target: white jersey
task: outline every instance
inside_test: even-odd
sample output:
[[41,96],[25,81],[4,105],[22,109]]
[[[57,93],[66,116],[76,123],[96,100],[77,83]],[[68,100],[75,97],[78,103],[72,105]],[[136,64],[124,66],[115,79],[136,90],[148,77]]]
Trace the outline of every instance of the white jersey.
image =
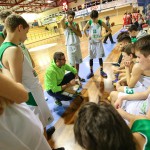
[[[131,100],[133,101],[124,100],[122,105],[121,107],[127,112],[134,115],[146,115],[146,114],[148,111],[150,107],[150,93],[148,97],[146,100]],[[123,96],[121,95],[125,95],[125,93],[119,93],[118,97]]]
[[141,76],[139,80],[136,84],[134,88],[128,88],[127,85],[124,89],[124,92],[128,94],[133,94],[137,92],[142,92],[146,90],[150,85],[150,77],[142,75]]
[[101,35],[102,25],[101,27],[102,21],[100,20],[98,20],[98,23],[93,23],[91,19],[89,22],[90,27],[89,30],[89,37],[90,37],[88,45],[89,55],[90,59],[99,58],[101,58],[105,56],[104,50],[102,42],[99,38],[101,37]]
[[[33,93],[29,95],[34,97],[30,104],[28,102],[27,104],[31,105],[31,109],[34,110],[35,114],[39,114],[40,119],[43,124],[44,127],[49,124],[53,121],[53,118],[48,107],[47,103],[46,103],[44,95],[43,90],[40,83],[36,73],[33,68],[30,64],[28,60],[24,54],[23,66],[22,73],[22,83],[28,92]],[[2,44],[5,47],[1,47],[4,49],[0,50],[4,52],[8,47],[13,46],[18,46],[10,42],[7,42]],[[4,53],[1,53],[1,57],[2,55]],[[1,67],[5,68],[4,66]],[[31,100],[31,98],[28,99]],[[36,103],[31,103],[34,102]],[[6,44],[6,47],[5,45]]]
[[32,63],[28,50],[23,43],[19,43],[21,44],[19,45],[21,48],[24,54],[28,60],[28,61],[33,68]]
[[[65,40],[65,45],[68,46],[79,45],[80,43],[80,39],[79,38],[68,26],[69,23],[68,22],[64,23],[66,24],[66,29],[64,30]],[[73,26],[74,26],[76,30],[77,28],[77,26],[75,22],[73,22]]]
[[44,95],[43,90],[40,83],[39,84],[39,80],[36,74],[36,73],[29,63],[25,55],[24,56],[23,66],[22,79],[22,83],[29,92],[31,92],[38,106],[39,107],[35,106],[32,106],[32,103],[31,106],[31,107],[35,109],[35,113],[39,113],[40,120],[42,121],[44,127],[46,127],[46,125],[50,124],[53,120],[53,118],[48,107],[47,103],[46,103]]
[[102,25],[101,27],[102,21],[100,20],[98,20],[98,23],[94,23],[91,19],[89,22],[90,27],[89,30],[89,37],[91,38],[90,41],[91,42],[97,43],[101,42],[99,39],[102,35],[101,36],[102,32],[101,34],[102,29]]
[[28,108],[28,106],[24,103],[20,104],[14,104],[7,106],[4,108],[4,112],[0,116],[0,149],[3,150],[51,150],[51,149],[44,136],[43,135],[43,127],[40,121],[37,116],[33,115],[35,114]]

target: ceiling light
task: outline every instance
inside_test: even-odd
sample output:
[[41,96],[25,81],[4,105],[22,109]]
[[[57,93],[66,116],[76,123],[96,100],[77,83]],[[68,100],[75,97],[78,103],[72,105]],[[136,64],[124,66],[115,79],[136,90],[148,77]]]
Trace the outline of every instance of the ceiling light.
[[54,1],[48,0],[47,3],[52,3]]

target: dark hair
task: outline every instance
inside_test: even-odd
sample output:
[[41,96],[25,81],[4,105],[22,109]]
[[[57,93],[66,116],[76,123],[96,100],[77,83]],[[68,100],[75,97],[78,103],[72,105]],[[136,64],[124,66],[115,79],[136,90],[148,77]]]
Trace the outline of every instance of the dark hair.
[[135,45],[135,51],[140,51],[140,53],[144,55],[146,57],[150,55],[150,35],[147,35],[141,38],[136,42],[135,41],[134,47]]
[[110,17],[108,16],[106,16],[106,20],[110,19]]
[[92,18],[93,19],[98,18],[98,11],[96,10],[92,10],[90,14],[90,18]]
[[133,24],[134,25],[131,25],[128,29],[128,31],[132,32],[133,31],[138,31],[138,30],[137,26]]
[[121,52],[125,52],[128,56],[131,54],[132,54],[133,58],[136,58],[136,56],[134,52],[134,45],[130,43],[122,47]]
[[60,52],[55,52],[53,56],[53,57],[55,64],[57,60],[61,59],[62,56],[64,56],[64,53]]
[[15,14],[11,14],[13,15],[9,15],[6,19],[5,21],[5,25],[6,31],[8,28],[9,31],[14,32],[16,28],[20,25],[22,25],[24,29],[29,27],[29,25],[25,20],[24,18],[19,15]]
[[118,34],[117,39],[118,39],[123,35],[129,35],[129,32],[125,31],[126,32],[122,32]]
[[130,129],[122,118],[112,105],[109,104],[103,101],[103,103],[101,100],[100,104],[96,104],[92,102],[89,102],[82,106],[80,110],[79,111],[78,116],[75,122],[74,127],[74,132],[76,141],[78,142],[80,146],[81,146],[87,150],[135,150],[135,144],[133,140],[133,136]]
[[130,34],[124,34],[120,36],[117,40],[119,42],[124,42],[122,41],[126,42],[131,43],[131,39],[129,35]]
[[1,11],[0,14],[0,18],[1,20],[6,19],[10,14],[11,16],[12,12],[7,10],[3,10],[5,11]]
[[73,15],[71,16],[75,17],[75,12],[71,10],[69,10],[68,12],[67,10],[67,15]]

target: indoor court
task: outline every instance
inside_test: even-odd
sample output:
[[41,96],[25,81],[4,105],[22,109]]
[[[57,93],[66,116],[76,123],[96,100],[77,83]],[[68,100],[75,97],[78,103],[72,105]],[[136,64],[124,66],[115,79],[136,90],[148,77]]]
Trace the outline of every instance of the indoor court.
[[[44,3],[45,11],[42,7],[42,11],[40,15],[40,9],[36,12],[28,6],[25,10],[30,12],[37,13],[40,17],[34,20],[38,21],[39,26],[32,26],[31,21],[29,31],[27,35],[27,39],[24,44],[28,49],[34,61],[35,65],[35,69],[38,75],[41,84],[43,88],[45,97],[50,110],[55,120],[47,127],[55,126],[55,131],[51,138],[48,142],[52,148],[56,148],[63,147],[67,150],[83,150],[75,141],[73,130],[74,122],[78,111],[82,105],[88,101],[98,103],[98,96],[103,100],[109,101],[108,97],[109,97],[110,92],[116,90],[112,82],[114,78],[112,67],[112,63],[117,62],[120,52],[118,49],[117,38],[118,34],[123,30],[123,17],[125,12],[132,12],[133,8],[138,6],[138,2],[135,0],[111,0],[113,1],[105,0],[50,0],[53,2],[50,3],[45,0],[41,0],[41,2],[37,0],[28,0],[28,2],[24,2],[24,0],[16,0],[17,3],[13,3],[17,6],[21,6],[26,8],[26,5],[38,5],[38,3]],[[63,101],[61,106],[56,105],[53,98],[46,93],[44,85],[44,78],[46,70],[50,64],[53,58],[53,53],[60,51],[64,53],[66,57],[66,63],[68,63],[67,53],[65,43],[64,31],[60,23],[60,21],[62,14],[58,17],[58,16],[52,16],[56,13],[57,14],[62,11],[64,14],[62,3],[67,1],[69,11],[70,10],[74,10],[78,16],[73,20],[78,23],[82,33],[82,37],[80,39],[80,43],[83,61],[80,65],[79,75],[87,81],[82,84],[81,92],[81,96],[77,96],[71,101]],[[87,15],[83,15],[80,10],[85,10],[89,11],[95,10],[99,11],[99,19],[105,22],[106,15],[110,17],[110,23],[114,22],[114,26],[111,27],[113,39],[116,43],[112,45],[109,39],[107,40],[107,44],[103,43],[105,53],[105,57],[103,58],[104,64],[104,71],[107,73],[108,77],[104,78],[100,76],[100,71],[98,59],[94,59],[94,66],[93,64],[94,76],[89,79],[85,78],[90,71],[89,64],[88,43],[88,39],[83,32],[83,28],[88,20],[90,20],[89,13]],[[55,17],[56,17],[55,22],[43,23],[50,14],[51,15],[50,20]],[[3,10],[2,8],[6,7],[4,2],[0,2],[1,11]],[[105,30],[106,29],[102,28],[102,34],[105,34]],[[21,14],[21,7],[18,11],[19,14]],[[7,8],[13,8],[10,4]],[[91,7],[86,4],[91,3]],[[46,26],[49,30],[44,30]],[[11,2],[7,0],[6,2],[11,3]],[[138,8],[142,10],[141,6]],[[13,9],[17,12],[17,9]],[[83,8],[79,6],[84,6]]]

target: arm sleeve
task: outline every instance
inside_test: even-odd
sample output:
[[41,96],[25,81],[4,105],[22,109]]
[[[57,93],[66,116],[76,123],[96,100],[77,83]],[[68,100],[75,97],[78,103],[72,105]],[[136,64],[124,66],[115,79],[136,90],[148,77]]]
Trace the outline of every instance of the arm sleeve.
[[98,20],[99,25],[102,26],[102,20]]
[[77,74],[77,72],[76,68],[73,67],[67,64],[66,63],[65,68],[67,71],[71,71],[72,73]]
[[56,76],[54,72],[50,70],[47,70],[45,77],[45,82],[46,90],[50,90],[51,88],[52,92],[56,93],[54,92],[57,92],[62,91],[61,86],[59,86],[57,85],[57,81]]

